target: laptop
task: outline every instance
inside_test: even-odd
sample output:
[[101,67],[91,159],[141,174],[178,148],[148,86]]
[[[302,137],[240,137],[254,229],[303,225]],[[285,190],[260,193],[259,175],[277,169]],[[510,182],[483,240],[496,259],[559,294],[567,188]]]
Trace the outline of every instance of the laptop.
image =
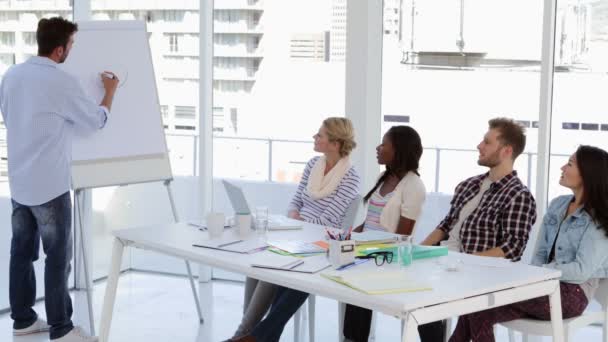
[[[238,186],[225,180],[221,180],[225,188],[235,214],[249,215],[253,215],[249,205],[241,188]],[[283,215],[269,215],[268,230],[289,230],[302,229],[302,225],[299,221],[288,218]]]

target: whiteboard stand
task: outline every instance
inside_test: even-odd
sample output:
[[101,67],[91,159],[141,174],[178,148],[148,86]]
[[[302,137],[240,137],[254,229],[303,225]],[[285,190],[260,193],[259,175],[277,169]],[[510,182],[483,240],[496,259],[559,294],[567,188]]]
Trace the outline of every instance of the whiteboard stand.
[[[204,323],[204,319],[202,313],[198,296],[195,283],[193,277],[190,262],[184,259],[187,270],[191,288],[195,302],[195,304],[199,318],[199,323],[202,324]],[[174,217],[174,221],[178,224],[179,220],[175,204],[174,199],[170,185],[171,180],[166,180],[163,182],[166,187],[172,211]]]
[[[92,284],[90,274],[88,270],[87,258],[84,237],[84,229],[83,218],[84,216],[82,212],[81,203],[85,203],[82,192],[84,189],[75,190],[74,206],[75,214],[77,218],[79,230],[77,234],[79,238],[79,243],[81,247],[82,257],[82,263],[84,272],[85,284],[85,289],[86,293],[90,327],[90,333],[93,337],[95,334],[92,300]],[[75,272],[77,278],[78,276],[78,263],[75,261]],[[78,283],[78,279],[76,279],[76,283]]]
[[[80,188],[74,190],[75,196],[74,202],[75,210],[75,214],[78,218],[78,232],[82,262],[86,286],[85,288],[87,299],[90,329],[90,335],[95,336],[94,314],[93,310],[91,273],[88,268],[84,238],[84,227],[82,209],[80,203],[84,203],[82,198],[84,190],[88,188]],[[202,315],[202,311],[191,269],[190,261],[184,260],[186,267],[192,292],[194,297],[195,305],[199,318],[200,325],[204,323],[204,319]],[[169,199],[174,220],[177,224],[179,221],[177,210],[175,204],[173,195],[170,184],[172,180],[168,179],[163,181],[166,188]]]

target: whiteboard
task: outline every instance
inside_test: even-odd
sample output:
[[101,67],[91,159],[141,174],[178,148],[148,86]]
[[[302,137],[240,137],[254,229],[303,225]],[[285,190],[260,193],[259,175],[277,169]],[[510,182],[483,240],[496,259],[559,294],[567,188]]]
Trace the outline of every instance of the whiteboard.
[[88,188],[172,179],[171,171],[161,116],[155,77],[145,23],[141,21],[89,21],[78,23],[79,29],[75,36],[75,42],[66,61],[61,65],[62,69],[76,77],[87,94],[97,102],[101,102],[104,92],[99,73],[105,70],[114,72],[120,80],[106,126],[92,135],[74,137],[72,152],[72,185],[74,189]]

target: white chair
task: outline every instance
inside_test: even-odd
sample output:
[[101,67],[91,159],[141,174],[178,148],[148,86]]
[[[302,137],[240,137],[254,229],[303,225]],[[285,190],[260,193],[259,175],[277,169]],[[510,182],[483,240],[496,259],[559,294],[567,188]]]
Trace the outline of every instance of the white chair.
[[[601,305],[602,311],[587,311],[577,317],[568,319],[564,319],[564,341],[567,342],[571,334],[578,329],[596,323],[601,323],[603,326],[603,341],[608,342],[608,279],[602,279],[596,292],[594,297]],[[508,322],[500,323],[509,330],[509,341],[514,342],[514,330],[521,332],[523,341],[528,341],[528,335],[552,336],[552,327],[550,321],[546,321],[530,319],[518,319]]]
[[[348,207],[345,213],[341,228],[344,230],[348,229],[353,226],[356,218],[359,207],[362,201],[362,197],[358,194]],[[311,294],[308,299],[308,319],[309,341],[314,342],[315,336],[315,312],[316,296]],[[301,342],[301,323],[303,316],[306,321],[306,312],[304,312],[302,305],[294,315],[294,342]],[[340,337],[342,331],[343,319],[340,319]]]

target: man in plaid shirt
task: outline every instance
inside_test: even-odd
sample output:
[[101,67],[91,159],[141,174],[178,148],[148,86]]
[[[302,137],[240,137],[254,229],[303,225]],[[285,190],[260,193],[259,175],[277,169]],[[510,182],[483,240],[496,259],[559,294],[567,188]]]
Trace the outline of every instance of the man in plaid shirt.
[[[478,165],[489,167],[488,173],[472,177],[462,182],[456,187],[449,212],[434,231],[421,243],[425,245],[434,245],[440,243],[455,251],[484,256],[507,258],[516,261],[520,260],[527,243],[530,231],[536,220],[536,203],[531,193],[518,177],[516,172],[513,168],[515,159],[524,151],[526,138],[524,128],[512,120],[504,118],[497,118],[489,121],[489,129],[482,141],[477,147],[479,151]],[[443,341],[444,322],[435,322],[418,326],[422,342],[433,341]]]

